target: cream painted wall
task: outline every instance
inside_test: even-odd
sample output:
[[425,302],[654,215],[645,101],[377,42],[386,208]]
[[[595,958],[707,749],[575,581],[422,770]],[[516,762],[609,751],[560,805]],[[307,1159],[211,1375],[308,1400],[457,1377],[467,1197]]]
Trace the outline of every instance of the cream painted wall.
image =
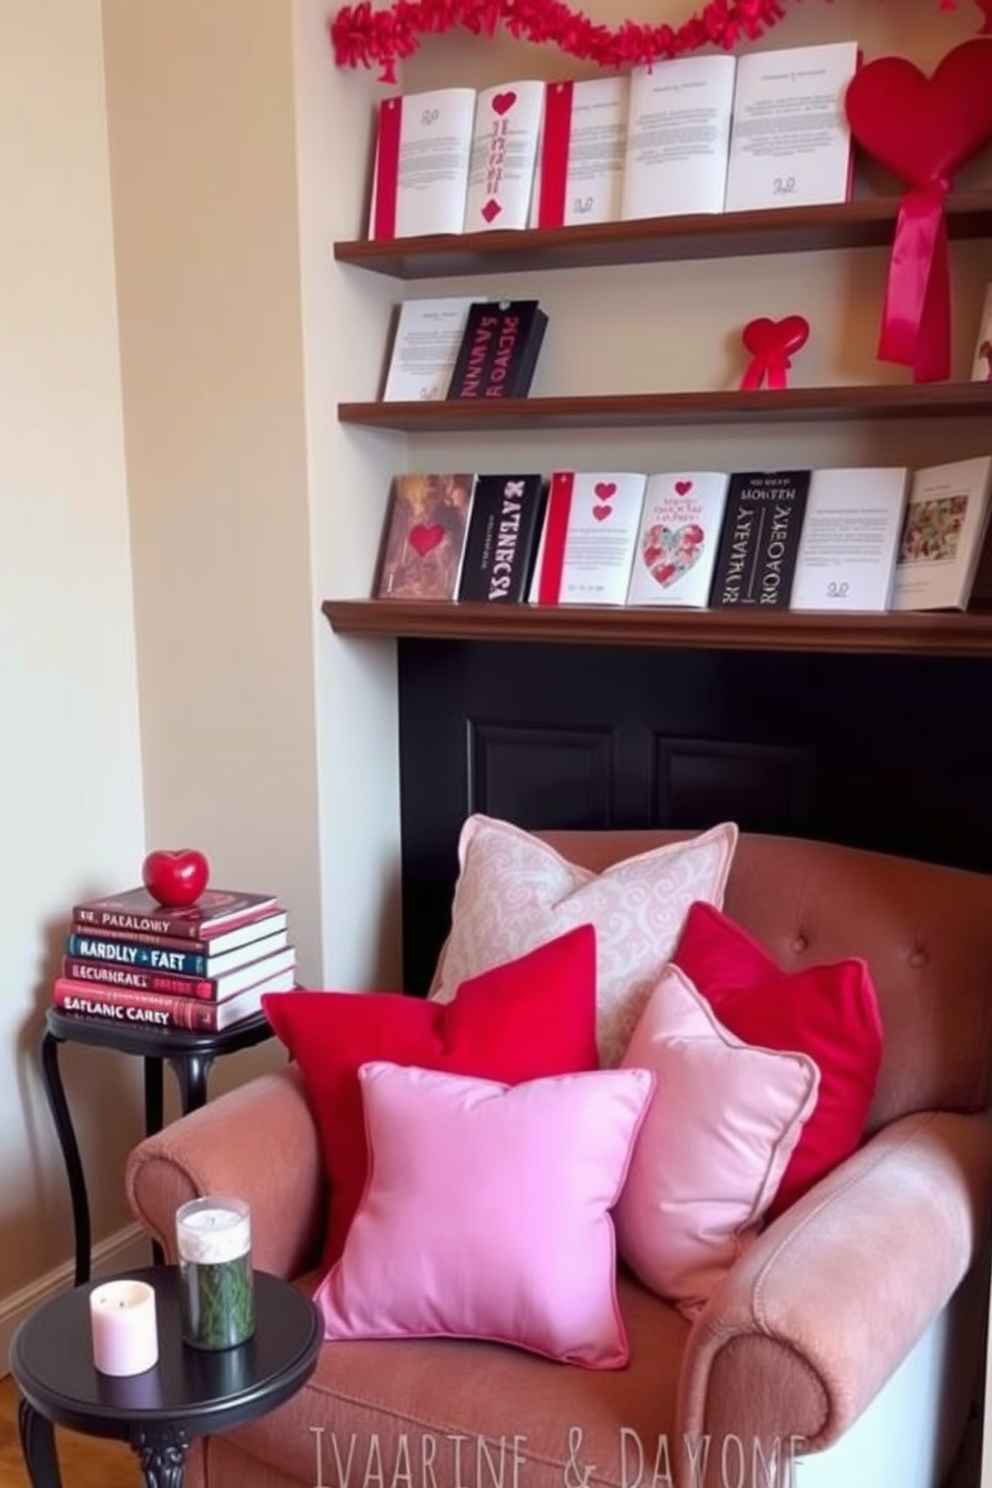
[[[142,786],[111,220],[99,0],[6,0],[0,10],[0,343],[0,697],[3,701],[0,785],[0,1202],[0,1302],[71,1255],[71,1233],[65,1176],[37,1076],[36,1048],[69,907],[77,898],[111,890],[130,880],[143,849]],[[69,1097],[79,1114],[79,1139],[91,1171],[95,1230],[104,1236],[126,1219],[118,1172],[141,1123],[133,1060],[71,1048],[63,1058]]]

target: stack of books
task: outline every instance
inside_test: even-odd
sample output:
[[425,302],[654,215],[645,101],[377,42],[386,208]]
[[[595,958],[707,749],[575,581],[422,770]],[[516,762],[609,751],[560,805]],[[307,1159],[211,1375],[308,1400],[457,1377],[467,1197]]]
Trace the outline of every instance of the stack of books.
[[207,889],[191,907],[165,908],[140,887],[75,905],[60,975],[54,983],[53,1002],[60,1012],[80,1018],[115,1021],[131,1027],[219,1032],[259,1013],[264,993],[290,990],[295,985],[295,951],[288,939],[287,914],[271,895]]

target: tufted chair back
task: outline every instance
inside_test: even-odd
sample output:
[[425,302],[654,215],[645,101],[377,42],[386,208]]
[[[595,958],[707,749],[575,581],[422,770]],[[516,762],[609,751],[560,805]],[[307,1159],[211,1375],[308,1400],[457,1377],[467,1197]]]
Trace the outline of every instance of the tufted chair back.
[[[724,911],[750,931],[788,971],[857,955],[867,960],[878,995],[885,1036],[883,1064],[868,1124],[868,1135],[901,1116],[920,1110],[979,1111],[988,1103],[992,1019],[992,876],[826,843],[742,833],[727,886]],[[569,860],[598,871],[631,855],[695,834],[685,831],[550,831],[539,834]]]

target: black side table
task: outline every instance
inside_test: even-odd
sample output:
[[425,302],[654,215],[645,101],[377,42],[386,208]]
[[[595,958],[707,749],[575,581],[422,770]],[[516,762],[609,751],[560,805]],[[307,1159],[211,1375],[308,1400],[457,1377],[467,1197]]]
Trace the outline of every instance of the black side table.
[[80,1286],[89,1280],[91,1265],[91,1234],[88,1195],[79,1149],[59,1069],[58,1052],[60,1044],[70,1041],[144,1057],[145,1135],[151,1135],[163,1129],[163,1063],[171,1065],[177,1079],[183,1116],[207,1103],[207,1077],[214,1058],[253,1047],[273,1036],[273,1030],[262,1012],[219,1032],[162,1029],[86,1019],[63,1013],[53,1006],[46,1013],[46,1027],[41,1042],[41,1067],[43,1082],[67,1172],[71,1196],[75,1250],[75,1286]]
[[244,1345],[217,1352],[196,1349],[182,1343],[177,1267],[155,1267],[128,1274],[155,1288],[159,1362],[143,1374],[116,1378],[99,1373],[92,1363],[88,1284],[52,1299],[19,1326],[10,1349],[10,1367],[20,1392],[18,1423],[22,1450],[32,1488],[61,1488],[53,1427],[65,1427],[85,1434],[127,1441],[139,1458],[147,1488],[181,1488],[188,1448],[195,1437],[215,1434],[259,1418],[296,1394],[314,1370],[322,1342],[323,1327],[316,1306],[287,1282],[265,1272],[255,1272],[256,1332]]

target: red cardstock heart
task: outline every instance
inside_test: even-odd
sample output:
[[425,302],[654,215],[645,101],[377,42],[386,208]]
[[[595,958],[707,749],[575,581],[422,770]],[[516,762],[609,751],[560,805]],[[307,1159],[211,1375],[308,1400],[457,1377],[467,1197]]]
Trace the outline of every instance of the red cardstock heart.
[[617,488],[616,484],[612,482],[600,482],[595,484],[594,488],[594,493],[596,497],[603,501],[608,501],[615,495]]
[[849,84],[844,102],[853,136],[868,153],[909,186],[920,186],[950,177],[992,137],[992,40],[974,37],[948,52],[929,79],[908,59],[879,58],[860,69]]
[[410,530],[410,542],[420,557],[424,557],[441,542],[444,536],[444,529],[439,523],[428,526],[419,523]]
[[499,115],[503,115],[511,109],[516,102],[517,96],[513,90],[495,95],[492,101],[492,107],[494,112]]
[[602,521],[609,517],[613,514],[612,509],[608,506],[597,506],[592,509],[592,516],[598,521]]
[[692,489],[694,483],[690,480],[680,480],[675,483],[674,489],[677,495],[682,496],[688,494]]
[[758,318],[747,324],[742,333],[743,342],[747,350],[757,357],[767,358],[770,353],[781,353],[785,358],[804,347],[809,337],[810,327],[808,322],[803,316],[793,315],[776,321],[766,318]]

